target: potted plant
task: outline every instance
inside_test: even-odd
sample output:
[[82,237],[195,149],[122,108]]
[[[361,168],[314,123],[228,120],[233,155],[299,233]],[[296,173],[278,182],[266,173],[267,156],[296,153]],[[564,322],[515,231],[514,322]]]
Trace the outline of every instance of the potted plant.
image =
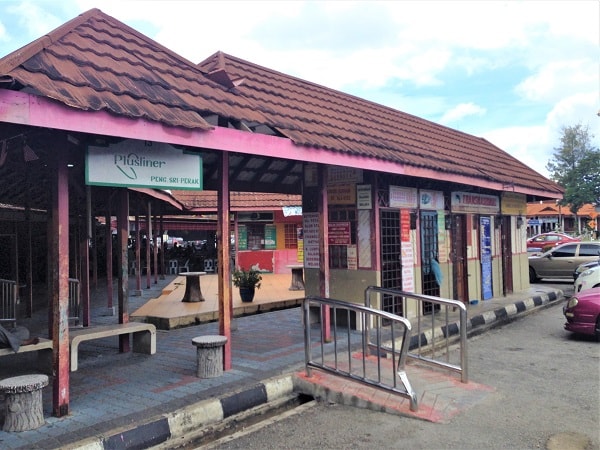
[[239,268],[232,273],[232,281],[234,285],[239,288],[240,296],[243,302],[250,302],[254,300],[255,289],[259,289],[261,285],[262,277],[259,271],[252,269],[246,270]]

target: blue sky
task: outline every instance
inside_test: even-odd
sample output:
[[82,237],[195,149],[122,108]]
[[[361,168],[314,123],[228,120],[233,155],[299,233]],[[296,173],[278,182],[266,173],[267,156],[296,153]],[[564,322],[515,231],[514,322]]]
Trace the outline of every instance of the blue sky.
[[600,146],[600,3],[596,0],[422,1],[223,1],[61,0],[0,1],[0,57],[20,48],[83,12],[95,7],[136,29],[195,63],[199,62],[219,50],[303,79],[358,96],[487,139],[543,175],[548,175],[545,166],[560,143],[561,128],[582,123],[595,137],[592,144]]

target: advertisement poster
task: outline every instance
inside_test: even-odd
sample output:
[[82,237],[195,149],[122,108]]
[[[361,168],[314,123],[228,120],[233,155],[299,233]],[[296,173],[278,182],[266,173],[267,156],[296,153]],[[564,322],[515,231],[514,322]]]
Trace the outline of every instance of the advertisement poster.
[[414,267],[414,256],[412,244],[411,242],[401,242],[402,274],[402,290],[409,292],[415,292]]
[[357,270],[358,268],[357,250],[357,246],[355,245],[349,245],[347,248],[347,258],[348,270]]
[[277,248],[276,229],[275,225],[268,224],[266,225],[265,226],[265,237],[264,248],[267,249],[275,249]]
[[329,222],[328,227],[328,245],[351,245],[350,228],[350,222]]
[[483,301],[492,298],[493,294],[492,279],[492,259],[491,236],[491,221],[490,217],[480,217],[480,234],[481,256],[482,286]]

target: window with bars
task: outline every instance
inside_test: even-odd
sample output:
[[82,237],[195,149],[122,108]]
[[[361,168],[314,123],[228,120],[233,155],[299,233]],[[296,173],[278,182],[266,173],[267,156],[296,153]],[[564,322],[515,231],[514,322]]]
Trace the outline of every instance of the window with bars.
[[247,236],[247,246],[248,250],[257,250],[264,249],[265,233],[265,228],[264,224],[246,224]]
[[297,224],[285,224],[284,229],[284,239],[285,243],[284,244],[286,249],[296,249],[298,240],[297,228]]

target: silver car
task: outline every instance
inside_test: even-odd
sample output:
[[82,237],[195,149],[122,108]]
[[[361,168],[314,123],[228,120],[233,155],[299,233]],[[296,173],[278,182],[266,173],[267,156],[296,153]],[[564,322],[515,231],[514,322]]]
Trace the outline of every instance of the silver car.
[[578,242],[574,243],[563,244],[552,249],[547,252],[537,256],[531,256],[528,258],[529,262],[529,274],[530,282],[534,283],[542,278],[572,278],[574,271],[580,264],[592,261],[598,260],[600,253],[600,242]]

